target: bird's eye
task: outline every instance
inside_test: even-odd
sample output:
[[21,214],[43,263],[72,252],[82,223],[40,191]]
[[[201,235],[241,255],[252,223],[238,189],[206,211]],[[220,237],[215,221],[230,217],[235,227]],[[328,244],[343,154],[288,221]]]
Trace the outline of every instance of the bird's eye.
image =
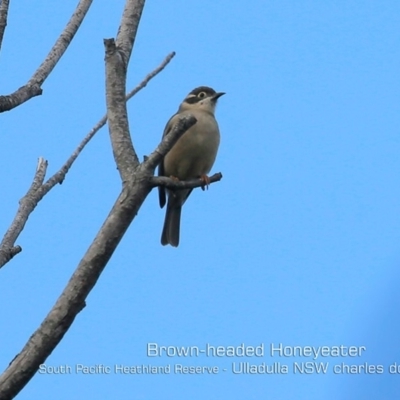
[[198,95],[199,98],[203,98],[206,97],[206,93],[204,92],[200,92]]

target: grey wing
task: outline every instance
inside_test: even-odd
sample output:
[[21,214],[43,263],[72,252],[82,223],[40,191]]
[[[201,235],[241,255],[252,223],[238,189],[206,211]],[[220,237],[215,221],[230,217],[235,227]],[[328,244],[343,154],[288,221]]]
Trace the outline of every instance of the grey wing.
[[[164,187],[159,186],[158,188],[159,196],[159,203],[161,208],[163,208],[166,203],[166,191]],[[162,139],[170,132],[173,126],[172,120],[175,116],[176,114],[170,118],[165,127],[163,134]],[[158,167],[158,176],[165,176],[164,167],[164,159],[162,159]]]

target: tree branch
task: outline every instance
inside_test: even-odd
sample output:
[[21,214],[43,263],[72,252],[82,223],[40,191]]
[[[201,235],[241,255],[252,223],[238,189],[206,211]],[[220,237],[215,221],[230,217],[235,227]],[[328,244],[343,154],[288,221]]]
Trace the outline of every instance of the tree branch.
[[143,0],[126,0],[125,6],[122,17],[116,40],[112,39],[108,39],[104,40],[106,52],[106,92],[107,114],[111,141],[114,157],[123,183],[129,181],[140,164],[132,143],[129,127],[125,98],[126,88],[126,77],[127,69],[145,1]]
[[139,161],[135,151],[130,136],[125,96],[126,70],[126,65],[123,60],[122,52],[115,44],[114,39],[105,39],[104,42],[106,54],[106,94],[107,112],[110,136],[114,156],[122,181],[125,182],[129,181],[133,175],[135,170],[139,165]]
[[[162,186],[171,189],[179,190],[182,189],[191,189],[200,187],[204,188],[204,181],[201,179],[194,179],[186,181],[178,181],[174,179],[167,177],[159,177],[153,176],[150,181],[154,187],[158,186]],[[209,184],[217,182],[222,179],[222,173],[217,173],[209,177]]]
[[175,52],[170,52],[172,53],[168,54],[161,64],[155,69],[151,72],[132,90],[126,95],[126,100],[130,100],[134,95],[146,86],[148,82],[163,70],[176,54]]
[[116,40],[117,47],[121,49],[125,64],[127,65],[129,61],[136,36],[137,31],[143,9],[144,8],[145,0],[126,0],[125,6],[122,17]]
[[9,4],[9,0],[2,0],[0,4],[0,50],[1,48],[5,30],[7,24],[7,20]]
[[34,178],[30,188],[25,196],[20,200],[20,204],[15,218],[0,244],[0,268],[3,266],[22,250],[20,246],[14,246],[15,242],[17,238],[24,228],[29,216],[43,196],[40,192],[47,168],[47,161],[42,158],[39,158],[38,164]]
[[76,316],[85,306],[85,299],[95,284],[126,230],[151,189],[143,184],[134,188],[130,185],[125,187],[119,196],[110,213],[93,242],[80,262],[69,282],[54,306],[40,326],[32,335],[20,353],[15,357],[6,370],[0,377],[0,399],[10,399],[16,396],[35,374],[39,367],[54,350],[72,324]]
[[13,93],[9,95],[0,96],[0,112],[10,111],[11,109],[15,108],[25,102],[34,97],[42,94],[42,88],[38,85],[32,85],[26,84],[18,89]]
[[38,84],[40,87],[50,74],[54,67],[59,61],[69,46],[83,21],[91,5],[93,0],[80,0],[74,12],[63,31],[50,51],[46,58],[36,71],[27,84]]
[[66,26],[46,58],[36,71],[27,84],[18,89],[17,91],[9,95],[4,96],[0,96],[0,112],[8,111],[20,105],[35,96],[42,94],[41,86],[47,78],[68,47],[80,26],[93,0],[80,0],[80,1]]

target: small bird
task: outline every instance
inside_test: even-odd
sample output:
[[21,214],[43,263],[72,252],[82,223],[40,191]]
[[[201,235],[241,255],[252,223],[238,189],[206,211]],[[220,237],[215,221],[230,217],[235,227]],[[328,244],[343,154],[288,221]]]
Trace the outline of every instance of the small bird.
[[[164,130],[163,138],[171,131],[179,117],[191,114],[197,119],[196,123],[183,134],[168,153],[164,157],[159,166],[158,175],[170,177],[180,180],[187,180],[201,178],[207,185],[208,181],[207,174],[213,166],[217,153],[220,141],[220,135],[218,125],[214,115],[217,101],[225,93],[216,91],[209,87],[201,86],[191,91],[181,104],[176,114],[171,117]],[[168,195],[168,200],[164,224],[161,239],[161,245],[169,244],[177,248],[179,244],[181,209],[193,189],[169,190],[159,186],[159,199],[160,207],[163,208],[166,202],[166,190]]]

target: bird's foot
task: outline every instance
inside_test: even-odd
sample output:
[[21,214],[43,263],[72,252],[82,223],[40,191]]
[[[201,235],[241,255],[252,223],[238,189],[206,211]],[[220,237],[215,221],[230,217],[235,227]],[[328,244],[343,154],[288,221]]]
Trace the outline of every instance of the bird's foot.
[[206,187],[207,191],[210,183],[210,178],[206,175],[204,174],[200,176],[200,180],[201,180],[203,184],[201,186],[202,190],[204,191]]

